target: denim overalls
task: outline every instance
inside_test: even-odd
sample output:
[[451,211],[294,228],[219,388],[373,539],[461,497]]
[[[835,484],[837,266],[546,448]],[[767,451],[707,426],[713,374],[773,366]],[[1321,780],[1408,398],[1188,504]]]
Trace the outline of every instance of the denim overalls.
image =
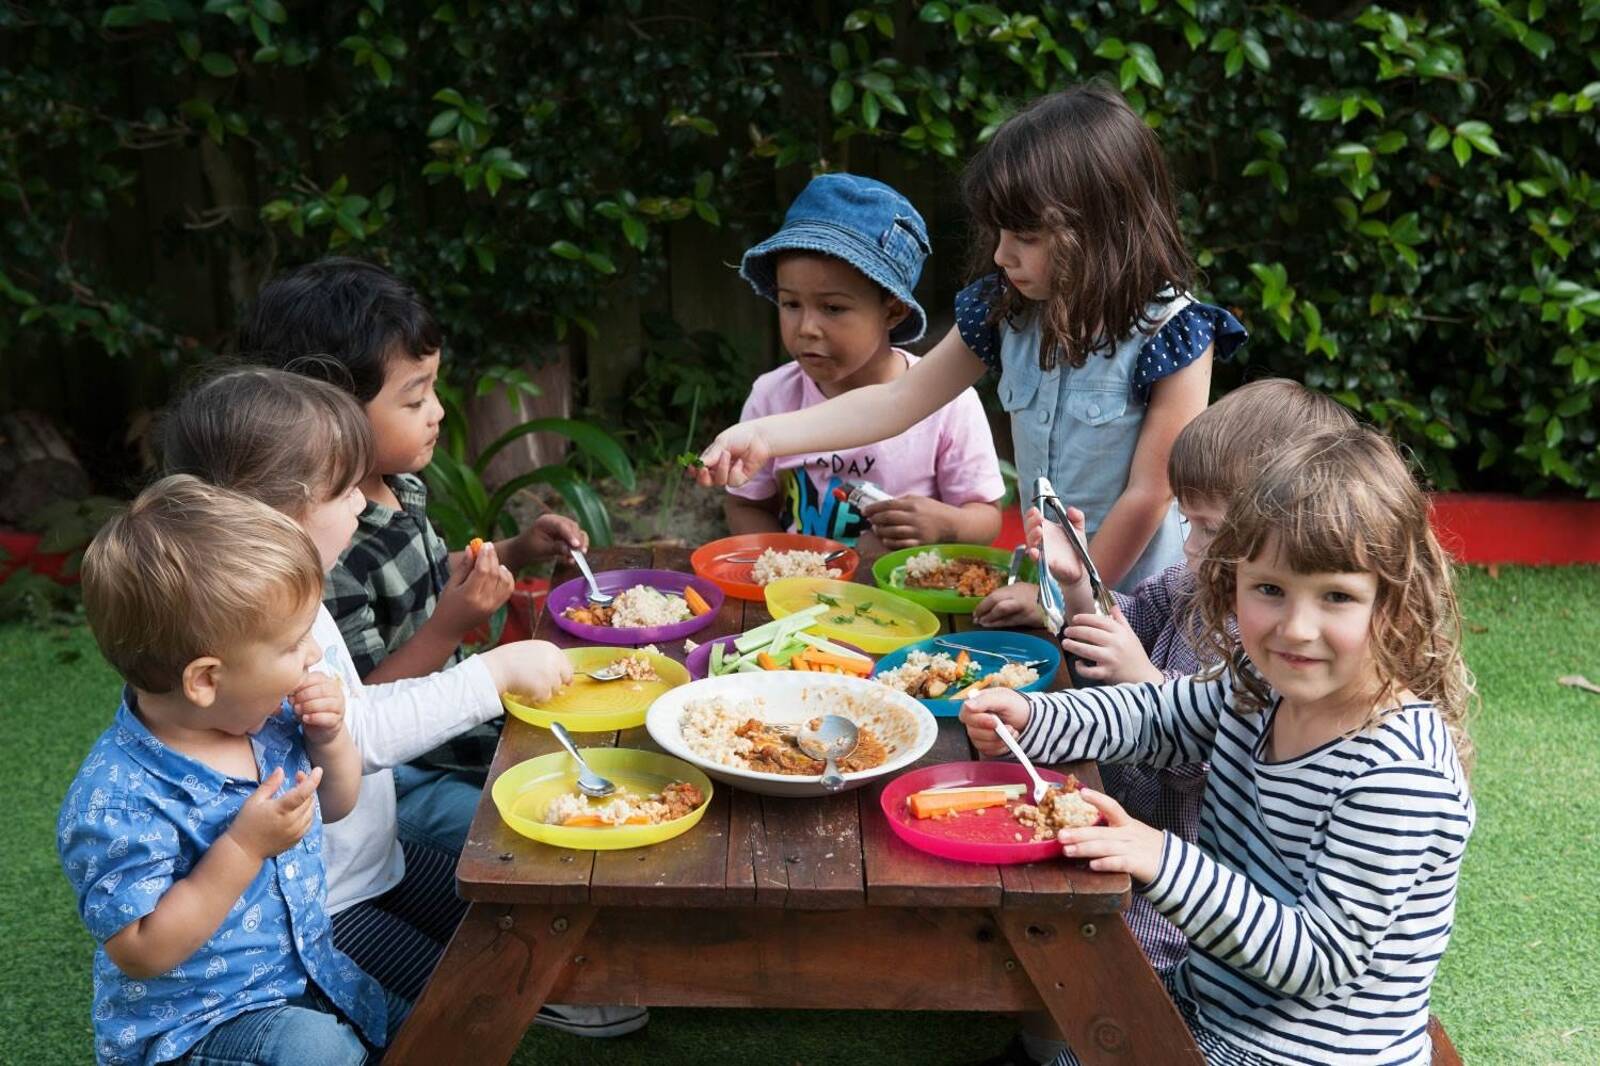
[[[1140,351],[1162,324],[1194,301],[1186,295],[1169,301],[1159,301],[1148,306],[1145,319],[1156,324],[1148,333],[1137,330],[1117,343],[1110,358],[1097,351],[1079,369],[1062,364],[1047,372],[1039,368],[1040,328],[1036,315],[1023,330],[1001,328],[1001,372],[997,391],[1002,405],[1010,416],[1023,512],[1033,505],[1028,497],[1035,478],[1047,475],[1061,499],[1084,512],[1087,533],[1091,538],[1125,488],[1148,404],[1134,394],[1133,377]],[[1142,580],[1182,560],[1183,533],[1176,503],[1172,502],[1146,549],[1115,588],[1129,593]]]

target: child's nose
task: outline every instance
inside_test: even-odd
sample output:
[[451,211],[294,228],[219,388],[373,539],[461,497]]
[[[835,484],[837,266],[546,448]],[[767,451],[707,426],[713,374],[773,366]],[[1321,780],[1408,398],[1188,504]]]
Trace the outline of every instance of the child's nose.
[[1317,632],[1313,604],[1290,602],[1282,628],[1285,639],[1300,642],[1308,642],[1315,639]]

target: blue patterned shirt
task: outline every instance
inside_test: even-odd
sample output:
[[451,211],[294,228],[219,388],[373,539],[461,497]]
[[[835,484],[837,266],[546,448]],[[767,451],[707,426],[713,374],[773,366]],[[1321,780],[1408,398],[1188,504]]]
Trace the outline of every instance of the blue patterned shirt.
[[[218,1024],[251,1010],[282,1004],[305,994],[312,982],[377,1046],[385,1042],[386,1004],[380,987],[332,944],[330,921],[324,909],[323,834],[320,811],[299,843],[266,862],[213,935],[193,955],[161,976],[140,980],[125,976],[108,958],[103,942],[154,910],[164,894],[192,869],[233,820],[259,783],[228,776],[160,742],[133,713],[134,694],[126,690],[112,726],[97,739],[69,788],[58,819],[57,844],[64,870],[74,889],[85,925],[100,944],[95,953],[93,1011],[97,1061],[118,1066],[176,1059]],[[301,733],[287,704],[251,740],[261,778],[282,766],[287,790],[298,772],[312,770]]]

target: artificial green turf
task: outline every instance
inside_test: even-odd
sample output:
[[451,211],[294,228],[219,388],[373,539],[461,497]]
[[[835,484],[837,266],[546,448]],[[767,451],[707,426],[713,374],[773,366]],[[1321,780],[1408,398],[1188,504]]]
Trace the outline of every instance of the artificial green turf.
[[[1434,1007],[1468,1063],[1533,1065],[1600,1063],[1600,919],[1594,907],[1599,892],[1600,696],[1556,684],[1559,676],[1581,673],[1600,683],[1600,567],[1463,572],[1462,595],[1468,626],[1468,660],[1477,674],[1484,704],[1471,728],[1480,752],[1472,780],[1479,820],[1464,869],[1455,936],[1436,982]],[[0,805],[9,815],[0,870],[0,1063],[81,1063],[91,1059],[89,939],[79,923],[52,845],[56,809],[78,762],[113,710],[119,685],[83,630],[43,631],[15,626],[0,628]],[[657,1010],[648,1031],[597,1047],[592,1043],[538,1029],[531,1030],[514,1061],[522,1066],[559,1066],[603,1060],[619,1065],[720,1061],[781,1064],[845,1062],[955,1063],[997,1051],[1009,1034],[1008,1022],[985,1015]]]

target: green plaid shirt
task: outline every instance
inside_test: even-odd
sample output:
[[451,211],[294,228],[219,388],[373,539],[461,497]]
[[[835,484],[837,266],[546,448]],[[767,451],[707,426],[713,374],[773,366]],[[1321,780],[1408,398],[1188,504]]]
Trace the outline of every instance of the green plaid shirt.
[[[398,511],[369,500],[361,514],[352,541],[326,579],[324,602],[344,638],[357,672],[364,677],[420,628],[431,615],[449,577],[447,548],[426,517],[427,490],[420,477],[402,473],[384,479],[402,506]],[[499,740],[499,720],[468,729],[412,763],[423,768],[485,772]],[[458,647],[449,662],[459,662],[462,657]]]

